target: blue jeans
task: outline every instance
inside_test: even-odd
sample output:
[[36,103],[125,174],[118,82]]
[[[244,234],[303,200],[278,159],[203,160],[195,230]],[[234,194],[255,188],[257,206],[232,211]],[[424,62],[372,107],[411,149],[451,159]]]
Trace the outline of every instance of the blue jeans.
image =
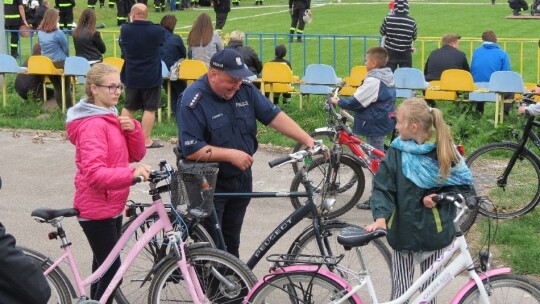
[[385,137],[384,135],[382,136],[376,136],[366,137],[367,141],[368,144],[379,150],[384,152],[384,143]]

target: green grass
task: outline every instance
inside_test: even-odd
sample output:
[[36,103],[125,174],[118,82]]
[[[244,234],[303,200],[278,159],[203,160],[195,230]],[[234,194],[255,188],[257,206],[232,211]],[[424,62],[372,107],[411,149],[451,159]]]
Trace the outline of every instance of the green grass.
[[[502,46],[510,53],[513,70],[521,72],[526,82],[538,82],[538,33],[535,29],[537,21],[504,19],[511,13],[506,1],[498,1],[497,5],[491,5],[489,0],[441,0],[419,1],[409,0],[411,15],[417,20],[420,39],[415,44],[418,50],[414,56],[413,63],[416,68],[423,68],[423,63],[431,50],[437,47],[440,37],[449,31],[463,36],[461,49],[469,55],[480,42],[480,35],[486,28],[496,31]],[[364,1],[344,0],[339,3],[329,3],[313,0],[312,5],[314,21],[306,27],[305,34],[329,34],[378,36],[379,27],[387,11],[387,0]],[[471,113],[469,105],[438,101],[438,107],[443,110],[446,120],[451,126],[456,142],[464,144],[468,153],[489,142],[512,139],[512,130],[521,130],[524,120],[512,113],[499,128],[493,128],[493,105],[486,105],[486,114],[481,118]],[[496,258],[513,267],[516,272],[540,275],[539,266],[530,265],[540,257],[539,218],[534,212],[518,219],[499,222],[496,243],[498,254]],[[280,35],[288,33],[290,18],[287,11],[288,0],[265,0],[265,6],[254,6],[254,1],[241,1],[240,8],[233,8],[225,28],[226,33],[240,28],[247,33],[275,33]],[[308,39],[305,50],[300,43],[289,47],[295,74],[300,74],[305,51],[307,63],[325,62],[331,64],[336,50],[336,72],[342,77],[348,74],[347,60],[350,55],[354,64],[363,64],[365,47],[376,45],[377,39],[370,40],[367,45],[355,42],[351,54],[345,52],[346,44],[342,41]],[[64,115],[59,111],[46,112],[41,110],[41,105],[33,101],[25,102],[14,93],[13,84],[14,76],[8,76],[8,106],[0,109],[0,127],[54,130],[64,130]],[[298,98],[294,94],[292,102],[281,107],[308,132],[325,125],[325,114],[322,110],[322,97],[312,97],[310,108],[298,109]],[[107,56],[113,56],[117,44],[114,40],[118,32],[115,9],[96,9],[99,21],[107,26],[101,30],[108,46]],[[197,15],[204,11],[214,17],[213,9],[204,7],[195,10],[177,11],[177,32],[185,36]],[[291,147],[295,144],[269,128],[260,125],[258,139],[262,143]],[[154,135],[168,140],[177,138],[176,122],[166,120],[154,127]],[[263,40],[263,49],[259,49],[258,37],[248,41],[259,53],[265,62],[273,58],[273,40]],[[150,20],[158,23],[165,13],[155,13],[150,5]],[[86,6],[86,1],[78,0],[75,10],[76,19]],[[23,40],[23,54],[28,54],[30,40]],[[275,43],[286,43],[286,36],[277,36]],[[312,50],[320,46],[322,55],[318,57]],[[477,225],[483,230],[485,225]],[[516,39],[523,42],[511,42]]]

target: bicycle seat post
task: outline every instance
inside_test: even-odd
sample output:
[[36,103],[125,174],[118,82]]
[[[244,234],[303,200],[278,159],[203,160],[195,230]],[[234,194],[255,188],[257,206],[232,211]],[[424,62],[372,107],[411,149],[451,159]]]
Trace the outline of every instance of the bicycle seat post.
[[62,244],[61,247],[62,248],[73,245],[69,242],[68,242],[66,233],[61,223],[63,217],[59,217],[61,218],[57,218],[50,221],[51,226],[52,226],[56,228],[56,232],[51,232],[47,235],[50,240],[55,239],[58,237],[60,238]]

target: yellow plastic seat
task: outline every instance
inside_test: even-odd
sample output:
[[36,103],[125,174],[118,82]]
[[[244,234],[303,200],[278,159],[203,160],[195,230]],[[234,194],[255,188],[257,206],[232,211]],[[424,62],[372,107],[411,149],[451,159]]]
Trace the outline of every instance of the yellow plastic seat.
[[425,99],[440,100],[458,101],[458,93],[471,92],[475,91],[477,89],[470,72],[458,69],[450,69],[442,72],[439,83],[434,82],[430,82],[430,85],[425,93]]
[[[51,59],[48,57],[40,55],[34,55],[29,57],[28,64],[28,74],[40,75],[45,76],[61,76],[62,103],[62,111],[65,112],[66,110],[65,81],[63,73],[63,69],[59,69],[55,67]],[[45,82],[43,87],[44,95],[44,100],[47,100]]]
[[179,74],[178,78],[182,80],[186,80],[188,86],[196,80],[208,72],[208,68],[203,61],[191,59],[184,59],[179,65]]
[[339,95],[348,96],[352,96],[356,90],[360,85],[367,75],[367,70],[365,66],[354,66],[351,70],[349,76],[344,78],[343,80],[345,84],[341,90]]
[[269,92],[269,99],[273,102],[274,93],[297,93],[295,89],[291,84],[298,81],[298,77],[294,76],[292,71],[290,67],[285,63],[279,62],[269,62],[264,64],[261,74],[261,89],[262,93]]
[[114,66],[120,71],[121,71],[124,64],[124,59],[117,57],[106,57],[104,58],[103,59],[103,63],[105,63],[110,64]]

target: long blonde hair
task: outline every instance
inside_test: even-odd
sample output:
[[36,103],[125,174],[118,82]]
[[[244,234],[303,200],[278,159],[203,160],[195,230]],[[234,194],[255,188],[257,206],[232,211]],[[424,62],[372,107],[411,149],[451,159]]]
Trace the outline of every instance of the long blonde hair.
[[201,13],[196,19],[193,24],[192,28],[188,35],[187,41],[188,47],[196,47],[207,46],[212,40],[214,34],[212,33],[214,32],[210,15],[206,13]]
[[434,128],[435,133],[437,154],[439,165],[439,173],[443,180],[447,180],[446,179],[451,170],[452,164],[456,164],[460,162],[460,157],[455,146],[454,140],[450,129],[443,119],[442,112],[436,108],[430,108],[427,104],[425,100],[418,98],[409,98],[402,102],[398,109],[402,114],[405,125],[409,126],[414,123],[415,123],[419,126],[421,131],[430,135]]

